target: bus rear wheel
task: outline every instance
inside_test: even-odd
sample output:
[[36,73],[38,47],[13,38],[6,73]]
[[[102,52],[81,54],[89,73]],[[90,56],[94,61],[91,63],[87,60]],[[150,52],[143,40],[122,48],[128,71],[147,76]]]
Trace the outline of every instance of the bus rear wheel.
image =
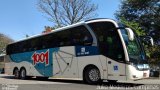
[[23,67],[20,71],[20,79],[24,80],[25,78],[26,80],[26,71]]
[[19,79],[20,78],[19,73],[19,71],[17,67],[16,70],[15,68],[13,73],[15,77],[15,79]]
[[99,72],[98,68],[94,67],[90,67],[86,69],[88,70],[85,71],[84,77],[84,81],[89,84],[97,84],[101,82],[100,74],[100,70]]

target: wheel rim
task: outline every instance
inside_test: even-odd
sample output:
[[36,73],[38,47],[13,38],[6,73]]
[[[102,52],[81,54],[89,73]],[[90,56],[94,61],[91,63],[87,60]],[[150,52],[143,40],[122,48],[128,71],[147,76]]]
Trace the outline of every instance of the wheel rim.
[[22,69],[21,74],[21,78],[25,78],[26,75],[24,74],[26,74],[24,69]]
[[89,72],[89,77],[91,81],[98,81],[100,78],[99,71],[96,69],[91,69]]

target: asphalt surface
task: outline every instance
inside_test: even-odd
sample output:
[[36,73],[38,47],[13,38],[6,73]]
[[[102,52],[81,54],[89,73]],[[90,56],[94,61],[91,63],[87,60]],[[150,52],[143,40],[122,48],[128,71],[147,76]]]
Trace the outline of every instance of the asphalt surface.
[[160,79],[158,78],[153,78],[140,80],[134,81],[118,81],[118,83],[109,83],[106,81],[105,81],[100,85],[88,85],[84,83],[83,82],[83,81],[74,80],[70,80],[54,79],[50,78],[47,80],[42,80],[34,78],[28,79],[29,80],[24,80],[14,79],[14,77],[12,76],[1,74],[0,75],[0,90],[160,90]]

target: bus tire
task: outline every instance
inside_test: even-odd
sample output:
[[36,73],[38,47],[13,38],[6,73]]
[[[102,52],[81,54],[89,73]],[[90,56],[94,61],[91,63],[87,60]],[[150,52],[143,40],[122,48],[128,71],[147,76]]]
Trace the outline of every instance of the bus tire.
[[84,81],[89,84],[100,84],[101,83],[100,72],[98,68],[94,67],[89,67],[85,70],[84,77]]
[[18,68],[15,68],[13,72],[13,74],[15,77],[15,79],[19,79],[20,78],[20,74]]
[[25,80],[27,76],[26,75],[26,69],[25,68],[21,68],[20,73],[20,79]]

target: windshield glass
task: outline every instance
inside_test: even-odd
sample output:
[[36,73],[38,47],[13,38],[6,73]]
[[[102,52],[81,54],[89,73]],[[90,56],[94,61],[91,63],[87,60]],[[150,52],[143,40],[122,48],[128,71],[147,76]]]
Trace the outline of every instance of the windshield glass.
[[133,41],[129,40],[127,30],[125,29],[121,29],[122,37],[123,37],[127,48],[130,61],[131,63],[132,61],[132,63],[137,65],[138,64],[146,64],[147,62],[146,58],[145,53],[139,40],[136,36],[134,36],[134,40]]

